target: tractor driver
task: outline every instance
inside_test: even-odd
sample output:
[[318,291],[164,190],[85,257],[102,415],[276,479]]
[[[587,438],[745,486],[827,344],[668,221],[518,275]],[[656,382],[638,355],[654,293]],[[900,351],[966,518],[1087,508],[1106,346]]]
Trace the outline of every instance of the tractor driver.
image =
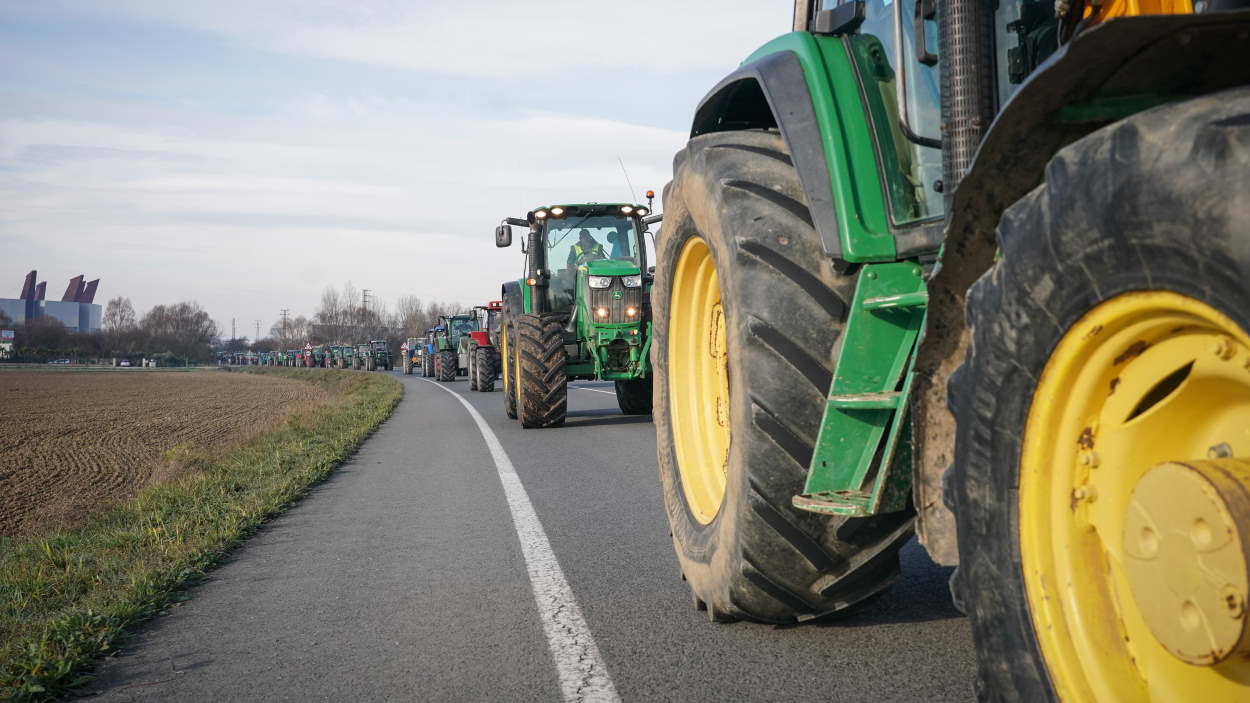
[[579,234],[579,241],[570,248],[566,267],[573,269],[593,260],[600,260],[606,258],[601,244],[595,240],[588,229],[580,229]]

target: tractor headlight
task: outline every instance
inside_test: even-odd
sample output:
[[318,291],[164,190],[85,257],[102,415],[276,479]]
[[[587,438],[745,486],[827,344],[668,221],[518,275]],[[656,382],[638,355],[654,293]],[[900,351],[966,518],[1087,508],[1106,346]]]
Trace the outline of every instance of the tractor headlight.
[[595,313],[596,317],[601,318],[606,318],[609,313],[608,309],[605,307],[596,308]]
[[649,214],[649,210],[644,207],[640,207],[636,209],[636,214],[641,217]]
[[588,276],[588,283],[591,288],[598,289],[603,289],[611,286],[612,278],[611,276]]
[[561,217],[565,212],[564,208],[560,207],[552,207],[549,214],[553,217]]
[[541,210],[541,209],[534,212],[534,217],[539,220],[542,220],[546,218],[548,214],[546,210]]
[[641,273],[637,275],[628,275],[622,277],[622,282],[625,287],[630,288],[637,288],[642,286],[642,278]]
[[635,317],[638,313],[638,308],[630,306],[626,308],[625,313],[627,317]]
[[628,215],[632,213],[634,209],[631,205],[625,205],[620,208],[621,213]]

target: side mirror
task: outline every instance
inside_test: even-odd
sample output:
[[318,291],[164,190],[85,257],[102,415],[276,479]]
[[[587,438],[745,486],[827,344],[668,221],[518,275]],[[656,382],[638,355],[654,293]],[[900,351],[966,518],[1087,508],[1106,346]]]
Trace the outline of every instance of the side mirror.
[[495,232],[495,240],[496,246],[501,248],[510,246],[512,242],[512,231],[510,225],[502,224],[497,226]]

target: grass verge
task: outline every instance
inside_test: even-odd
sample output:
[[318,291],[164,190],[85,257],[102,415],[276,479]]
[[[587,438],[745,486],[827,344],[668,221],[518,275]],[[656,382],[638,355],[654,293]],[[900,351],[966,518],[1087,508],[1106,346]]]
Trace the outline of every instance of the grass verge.
[[133,499],[73,528],[21,540],[0,538],[0,700],[46,700],[89,681],[92,659],[111,651],[127,627],[160,611],[265,521],[280,512],[341,464],[390,413],[402,395],[402,385],[388,375],[279,368],[245,370],[320,384],[336,398],[330,404],[292,416],[286,423],[226,454],[197,461],[200,470],[148,488]]

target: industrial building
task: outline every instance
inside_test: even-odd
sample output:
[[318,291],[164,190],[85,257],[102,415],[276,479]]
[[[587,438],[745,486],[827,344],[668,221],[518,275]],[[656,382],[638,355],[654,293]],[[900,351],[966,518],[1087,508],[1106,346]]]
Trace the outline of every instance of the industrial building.
[[19,299],[0,298],[0,310],[16,324],[21,324],[31,320],[48,317],[58,320],[72,331],[96,331],[100,329],[102,318],[102,307],[93,303],[100,279],[84,282],[84,275],[79,275],[71,279],[60,301],[46,300],[46,281],[36,283],[37,272],[33,270],[26,276]]

